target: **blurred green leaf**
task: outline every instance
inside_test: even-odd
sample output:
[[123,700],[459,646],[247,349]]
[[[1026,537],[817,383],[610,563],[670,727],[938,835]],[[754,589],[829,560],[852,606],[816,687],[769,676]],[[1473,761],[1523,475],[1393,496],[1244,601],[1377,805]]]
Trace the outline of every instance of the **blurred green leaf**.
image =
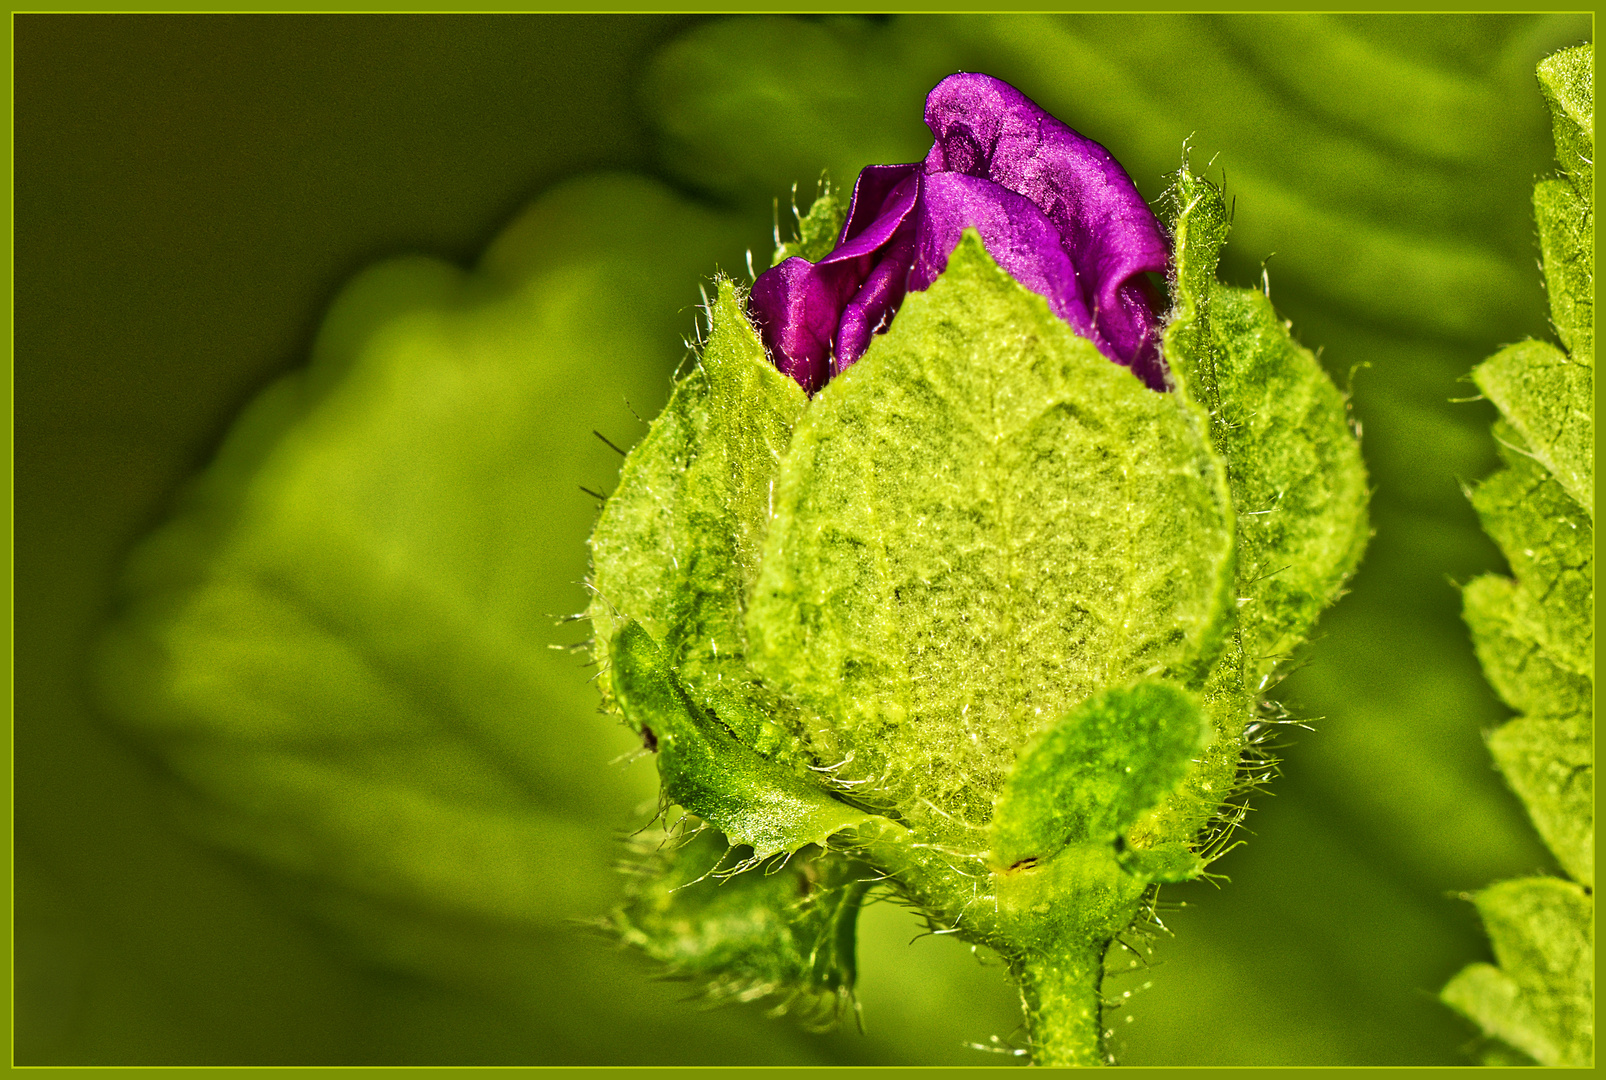
[[283,378],[254,402],[173,518],[134,553],[123,587],[124,610],[102,649],[99,687],[108,712],[159,749],[190,795],[188,818],[205,836],[300,883],[306,902],[392,963],[458,979],[477,973],[519,982],[518,962],[476,938],[452,944],[459,922],[512,936],[604,910],[613,892],[611,839],[593,821],[623,822],[652,789],[647,775],[607,767],[630,737],[604,723],[574,722],[595,706],[577,662],[547,648],[563,641],[552,618],[579,607],[583,552],[572,549],[594,512],[577,481],[606,485],[617,460],[590,429],[629,441],[628,397],[645,404],[661,393],[643,356],[674,357],[686,298],[681,288],[727,251],[731,226],[642,179],[601,178],[557,189],[510,226],[471,276],[429,259],[398,260],[367,271],[335,302],[306,371]]

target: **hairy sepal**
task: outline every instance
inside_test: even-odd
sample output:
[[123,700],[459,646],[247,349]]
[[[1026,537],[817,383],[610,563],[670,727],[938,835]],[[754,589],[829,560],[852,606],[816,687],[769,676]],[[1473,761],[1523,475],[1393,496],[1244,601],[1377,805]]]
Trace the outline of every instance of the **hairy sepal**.
[[1181,391],[1201,402],[1209,411],[1212,442],[1225,459],[1236,519],[1238,620],[1247,661],[1245,675],[1257,689],[1309,634],[1320,612],[1334,602],[1358,564],[1368,537],[1367,478],[1344,398],[1311,352],[1298,344],[1263,292],[1221,285],[1215,278],[1215,264],[1227,230],[1228,212],[1220,188],[1183,168],[1170,194],[1176,243],[1172,317],[1165,332],[1166,354]]
[[742,744],[718,716],[695,703],[682,685],[665,652],[637,622],[631,621],[614,637],[610,652],[615,696],[628,722],[655,742],[664,797],[719,829],[733,843],[752,847],[756,860],[793,852],[809,844],[825,845],[834,834],[867,822],[871,816],[839,802],[814,783]]
[[772,265],[777,265],[789,258],[800,257],[812,262],[818,262],[832,251],[838,242],[850,205],[841,190],[832,185],[828,176],[821,176],[817,195],[806,213],[798,214],[796,206],[791,207],[798,223],[797,236],[790,241],[778,242]]
[[605,697],[611,692],[612,676],[607,672],[614,639],[628,621],[635,620],[664,648],[683,688],[706,709],[720,697],[724,719],[750,744],[766,751],[774,749],[779,730],[765,718],[781,706],[755,686],[744,662],[745,640],[742,622],[767,523],[772,486],[794,424],[808,401],[797,384],[774,368],[749,321],[734,283],[720,280],[707,339],[696,365],[678,381],[667,407],[625,462],[617,489],[606,504],[592,536],[594,598],[590,610]]
[[1264,294],[1220,284],[1214,272],[1229,230],[1230,216],[1221,188],[1183,166],[1167,193],[1174,246],[1171,280],[1172,306],[1162,343],[1176,393],[1198,404],[1206,439],[1224,463],[1230,491],[1235,542],[1235,618],[1224,650],[1201,690],[1202,704],[1216,734],[1184,786],[1132,831],[1133,842],[1157,848],[1192,840],[1237,789],[1245,729],[1260,701],[1358,565],[1368,537],[1367,479],[1345,400],[1310,351],[1296,343]]
[[801,703],[799,741],[840,780],[874,787],[912,827],[977,851],[1018,747],[1097,689],[1159,674],[1199,684],[1221,648],[1231,609],[1232,526],[1225,477],[1187,400],[1149,390],[1052,315],[1045,302],[1000,271],[974,232],[967,232],[932,289],[908,297],[889,331],[875,340],[862,359],[818,394],[798,424],[776,487],[774,515],[747,619],[752,665],[770,685]]

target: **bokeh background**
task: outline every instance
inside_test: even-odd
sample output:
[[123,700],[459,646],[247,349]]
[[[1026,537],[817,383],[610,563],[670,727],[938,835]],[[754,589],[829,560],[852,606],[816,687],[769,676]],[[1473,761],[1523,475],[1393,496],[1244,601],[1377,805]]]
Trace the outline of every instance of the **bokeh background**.
[[[1593,38],[1587,15],[936,17],[814,20],[669,16],[26,16],[15,18],[15,1059],[18,1064],[1008,1063],[967,1045],[1015,1038],[1015,1004],[1001,973],[886,903],[867,910],[861,934],[863,1029],[813,1035],[752,1005],[708,1011],[582,925],[617,897],[618,834],[643,823],[654,785],[649,762],[609,765],[630,743],[594,706],[580,658],[545,648],[584,636],[546,617],[583,607],[584,542],[595,507],[578,486],[608,488],[618,460],[590,431],[629,443],[664,399],[704,278],[767,259],[774,216],[819,176],[924,154],[923,93],[953,69],[1000,75],[1116,154],[1151,199],[1190,148],[1238,201],[1223,277],[1261,284],[1352,398],[1374,484],[1374,541],[1358,578],[1278,697],[1309,724],[1284,738],[1282,776],[1255,802],[1246,843],[1215,866],[1233,880],[1166,888],[1163,935],[1138,971],[1111,979],[1116,1053],[1125,1064],[1459,1064],[1476,1036],[1434,999],[1446,978],[1488,950],[1463,889],[1553,867],[1480,742],[1502,713],[1471,656],[1454,583],[1500,565],[1459,488],[1492,469],[1491,412],[1462,377],[1499,344],[1547,332],[1528,197],[1552,152],[1532,68],[1549,51]],[[357,492],[350,528],[377,522],[522,658],[499,676],[426,610],[339,586],[342,547],[296,547],[324,524],[335,488],[315,488],[304,521],[243,527],[337,612],[322,647],[378,650],[428,715],[407,728],[242,602],[228,650],[217,614],[180,641],[191,653],[120,662],[105,641],[159,639],[169,599],[223,573],[203,543],[145,557],[145,578],[122,569],[141,538],[166,519],[238,522],[239,474],[184,495],[244,406],[283,376],[297,403],[230,452],[246,463],[299,431],[310,461]],[[410,358],[380,340],[399,318],[445,305],[467,326],[501,320],[477,367],[437,342]],[[439,266],[366,276],[319,329],[346,283],[372,264],[417,252],[474,272],[467,283],[407,292]],[[510,538],[491,555],[430,534],[430,500],[408,501],[421,476],[475,480],[430,489],[465,536]],[[186,698],[160,675],[188,662],[216,677]],[[366,721],[323,739],[317,726],[356,700]],[[337,397],[348,420],[305,435]],[[375,627],[413,626],[400,644]]]

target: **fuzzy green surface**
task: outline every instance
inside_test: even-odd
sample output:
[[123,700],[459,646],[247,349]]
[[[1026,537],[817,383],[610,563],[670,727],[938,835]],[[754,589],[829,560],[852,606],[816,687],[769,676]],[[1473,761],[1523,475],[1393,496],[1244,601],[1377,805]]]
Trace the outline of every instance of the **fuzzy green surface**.
[[1489,734],[1489,750],[1557,860],[1582,885],[1555,879],[1527,879],[1496,884],[1474,897],[1500,965],[1471,964],[1444,988],[1441,998],[1495,1037],[1545,1065],[1593,1065],[1593,764],[1594,621],[1592,284],[1594,255],[1591,192],[1574,186],[1593,175],[1579,163],[1592,157],[1591,49],[1560,53],[1540,65],[1540,81],[1554,114],[1558,157],[1567,175],[1539,183],[1535,195],[1546,281],[1557,332],[1570,352],[1531,339],[1508,347],[1474,371],[1474,380],[1504,414],[1493,430],[1507,467],[1471,491],[1472,503],[1509,564],[1512,577],[1484,576],[1466,585],[1463,610],[1487,678],[1506,703],[1523,714]]
[[[690,701],[664,651],[632,620],[613,638],[610,653],[615,698],[631,726],[653,738],[665,798],[715,826],[734,844],[750,846],[759,861],[779,852],[790,854],[809,844],[824,845],[833,834],[867,821],[869,816],[836,800],[809,779],[741,744],[721,720],[732,711],[706,712]],[[715,706],[725,705],[723,698],[715,698]]]
[[627,621],[634,619],[665,649],[680,681],[705,705],[710,694],[758,699],[752,707],[722,713],[750,743],[768,752],[781,735],[768,716],[781,706],[756,688],[743,662],[746,647],[742,624],[768,521],[773,486],[795,422],[808,401],[800,387],[770,364],[731,281],[719,282],[707,341],[696,365],[680,379],[668,405],[626,460],[617,488],[606,503],[591,537],[594,645],[606,697],[611,642]]
[[1478,963],[1463,970],[1442,990],[1443,999],[1482,1025],[1486,1031],[1545,1065],[1582,1068],[1593,1065],[1594,945],[1592,925],[1592,895],[1577,884],[1552,878],[1531,878],[1499,883],[1472,897],[1489,934],[1499,966]]
[[696,979],[712,1003],[779,997],[778,1008],[795,1008],[807,1018],[834,1021],[856,979],[856,926],[871,874],[863,864],[812,848],[781,865],[756,873],[731,873],[742,865],[716,830],[704,828],[687,835],[685,830],[654,830],[633,841],[641,860],[630,866],[625,902],[609,919],[607,929],[665,966],[675,978]]
[[773,519],[747,622],[753,665],[773,687],[805,705],[807,751],[842,783],[863,783],[924,834],[975,849],[1018,747],[1091,691],[1153,673],[1200,679],[1220,645],[1230,584],[1231,526],[1222,471],[1174,396],[1152,393],[1050,314],[1044,301],[1006,277],[973,236],[962,241],[936,285],[907,299],[891,330],[813,400],[796,432],[777,486]]
[[1369,536],[1366,473],[1343,397],[1309,351],[1296,343],[1264,293],[1217,285],[1211,297],[1211,330],[1216,344],[1220,421],[1235,509],[1238,538],[1239,617],[1251,688],[1260,692],[1277,666],[1288,661],[1357,567]]

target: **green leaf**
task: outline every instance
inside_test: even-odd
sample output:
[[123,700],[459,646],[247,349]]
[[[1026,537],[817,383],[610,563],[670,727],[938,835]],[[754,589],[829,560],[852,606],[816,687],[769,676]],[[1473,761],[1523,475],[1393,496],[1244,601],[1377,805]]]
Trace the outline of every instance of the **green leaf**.
[[1510,721],[1491,734],[1488,741],[1495,761],[1527,808],[1538,831],[1566,871],[1577,880],[1592,888],[1594,882],[1593,759],[1592,709],[1586,706],[1560,715],[1526,715]]
[[1195,701],[1179,688],[1165,683],[1149,682],[1100,692],[1083,701],[1022,751],[1000,794],[989,833],[990,861],[996,870],[1006,870],[1026,860],[1045,861],[1069,843],[1110,843],[1181,784],[1191,764],[1214,734]]
[[1593,210],[1587,196],[1562,179],[1541,180],[1535,187],[1534,207],[1552,322],[1561,341],[1576,362],[1592,368],[1593,358],[1594,243]]
[[1538,69],[1540,89],[1551,112],[1557,159],[1570,182],[1582,194],[1589,195],[1593,189],[1594,138],[1593,133],[1593,45],[1582,45],[1559,51],[1540,62]]
[[1577,678],[1592,680],[1593,527],[1590,519],[1539,462],[1522,452],[1522,440],[1503,422],[1495,427],[1508,467],[1479,484],[1470,495],[1487,532],[1499,546],[1520,586],[1508,579],[1480,579],[1469,584],[1466,599],[1467,618],[1507,628],[1500,632],[1526,643],[1520,654],[1503,649],[1500,657],[1490,656],[1504,674],[1489,677],[1508,704],[1520,711],[1557,714],[1573,711],[1571,705],[1540,700],[1546,686],[1528,678],[1520,690],[1505,673],[1539,661],[1561,669],[1553,683],[1556,691],[1575,701],[1576,693],[1570,688]]
[[1512,579],[1487,574],[1468,583],[1463,594],[1464,615],[1487,680],[1511,707],[1537,715],[1565,716],[1589,709],[1593,684],[1589,674],[1578,670],[1577,641],[1561,643],[1565,649],[1555,649],[1556,640],[1546,629],[1553,611]]
[[1549,343],[1528,340],[1507,347],[1472,371],[1474,383],[1500,410],[1504,418],[1521,437],[1524,448],[1550,472],[1565,491],[1593,518],[1593,463],[1594,437],[1592,368],[1576,362]]
[[[1507,467],[1470,494],[1485,527],[1507,557],[1514,578],[1482,576],[1465,589],[1464,613],[1487,677],[1507,703],[1525,714],[1489,734],[1489,750],[1560,864],[1586,886],[1593,886],[1593,433],[1592,304],[1593,244],[1592,209],[1571,194],[1581,176],[1592,178],[1591,88],[1592,49],[1560,53],[1540,65],[1540,80],[1554,112],[1558,156],[1569,174],[1566,180],[1541,181],[1534,195],[1554,321],[1571,354],[1532,340],[1508,347],[1473,371],[1474,379],[1504,416],[1494,429]],[[1475,897],[1501,966],[1475,964],[1463,970],[1441,993],[1442,998],[1500,1039],[1545,1065],[1593,1065],[1593,900],[1588,888],[1549,878],[1497,884]]]
[[1535,187],[1534,204],[1552,320],[1561,340],[1574,361],[1592,368],[1593,358],[1594,238],[1593,213],[1593,47],[1582,46],[1558,52],[1542,61],[1538,70],[1540,87],[1551,111],[1557,156],[1565,178],[1542,180]]
[[718,828],[733,843],[753,847],[755,859],[764,859],[778,852],[791,853],[808,844],[825,845],[834,834],[867,821],[871,817],[834,799],[815,783],[745,746],[713,715],[695,705],[682,687],[663,650],[638,623],[631,621],[613,638],[611,658],[615,696],[626,718],[656,746],[664,797]]
[[732,849],[718,833],[704,827],[688,837],[680,831],[650,833],[634,841],[644,860],[634,868],[625,901],[606,922],[606,928],[664,965],[672,977],[696,980],[710,1000],[718,1003],[780,998],[774,1011],[791,1010],[819,1023],[833,1020],[850,996],[856,977],[856,926],[860,907],[875,873],[848,857],[807,848],[783,864],[749,872],[730,872],[750,861],[750,849]]
[[1496,1036],[1547,1066],[1587,1067],[1593,1064],[1594,957],[1591,896],[1578,885],[1548,877],[1503,882],[1472,896],[1489,934],[1499,966],[1475,963],[1458,974],[1442,991],[1444,1000]]
[[872,780],[909,824],[977,848],[1018,746],[1098,689],[1155,673],[1201,681],[1219,650],[1230,614],[1231,522],[1224,475],[1202,435],[1203,421],[1179,396],[1153,393],[1051,314],[1044,301],[999,271],[977,237],[968,234],[931,290],[910,295],[888,333],[815,397],[797,428],[776,489],[774,513],[748,619],[752,664],[771,686],[801,703],[807,752],[843,782]]

